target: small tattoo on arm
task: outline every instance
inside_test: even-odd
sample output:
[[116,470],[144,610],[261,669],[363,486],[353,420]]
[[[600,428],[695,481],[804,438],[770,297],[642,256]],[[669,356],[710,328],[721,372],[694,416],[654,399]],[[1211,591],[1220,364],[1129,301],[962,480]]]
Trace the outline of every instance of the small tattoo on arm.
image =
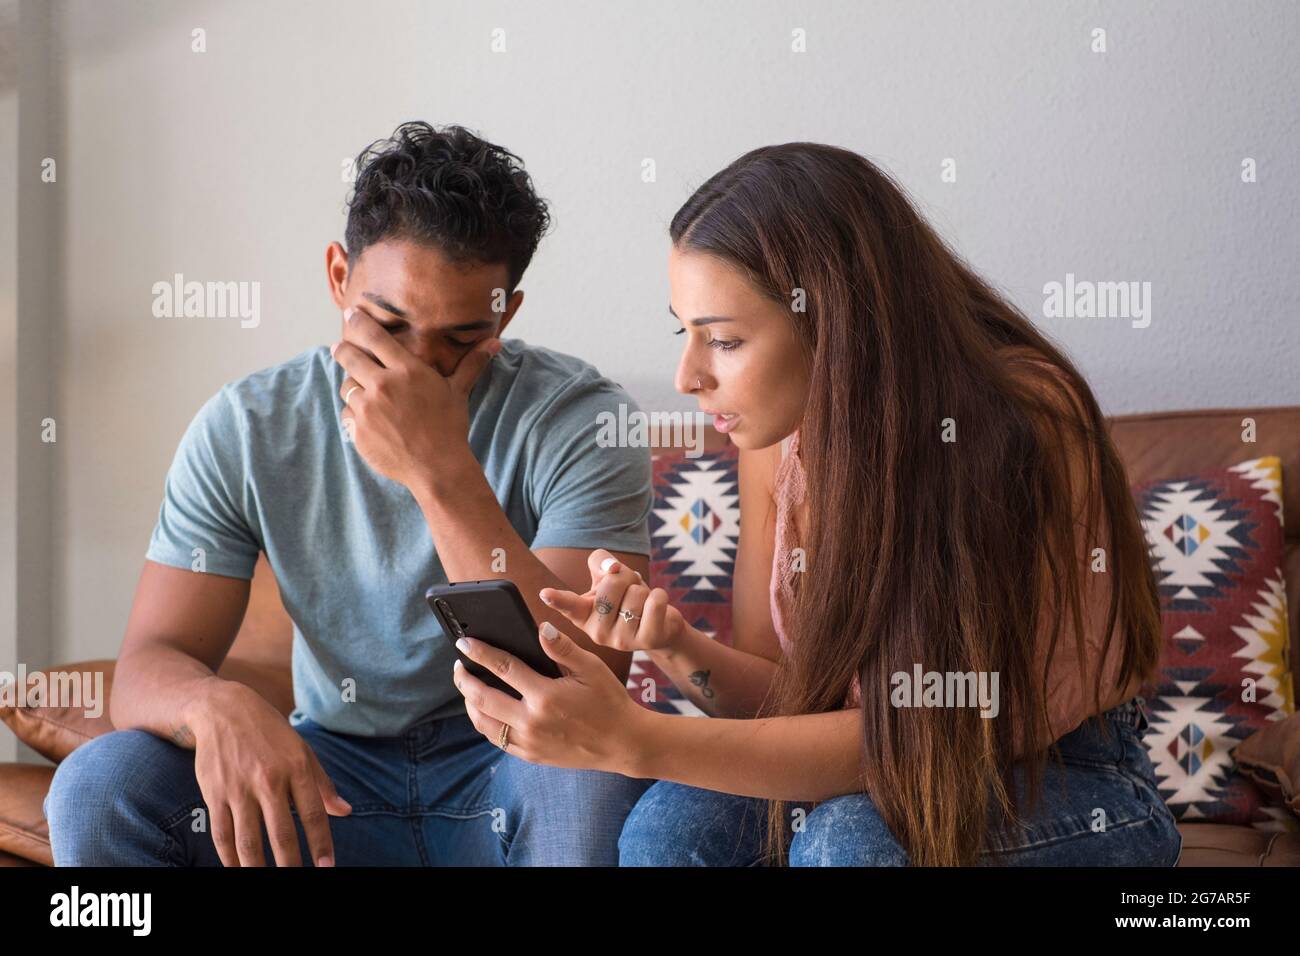
[[172,742],[181,747],[193,746],[195,742],[194,735],[187,725],[182,724],[172,731],[171,738]]
[[595,605],[597,613],[603,616],[607,615],[613,610],[612,605],[606,597],[602,596],[598,596]]
[[701,688],[703,696],[707,698],[714,698],[714,692],[708,685],[710,671],[706,670],[701,670],[690,674],[689,678],[693,684]]

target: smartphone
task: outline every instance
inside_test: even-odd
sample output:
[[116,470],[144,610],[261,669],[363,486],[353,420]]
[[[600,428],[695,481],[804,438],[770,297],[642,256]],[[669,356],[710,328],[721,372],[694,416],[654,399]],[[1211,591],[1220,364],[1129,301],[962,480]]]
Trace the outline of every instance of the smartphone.
[[563,676],[558,666],[540,647],[539,628],[516,586],[507,579],[451,583],[430,587],[425,596],[454,652],[468,671],[489,685],[519,700],[523,695],[503,681],[492,671],[469,659],[455,647],[455,641],[465,635],[512,654],[542,676],[557,678]]

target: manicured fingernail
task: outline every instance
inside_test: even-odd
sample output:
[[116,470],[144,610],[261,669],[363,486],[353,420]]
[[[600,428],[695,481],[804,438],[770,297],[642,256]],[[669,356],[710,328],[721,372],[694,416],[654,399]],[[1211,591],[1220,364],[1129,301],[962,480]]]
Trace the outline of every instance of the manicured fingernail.
[[317,861],[317,867],[333,867],[334,863],[331,857],[327,856],[322,856]]
[[[469,654],[470,648],[468,640],[464,638],[460,638],[455,642],[456,646],[462,653]],[[460,663],[458,659],[456,663]]]
[[356,308],[348,308],[343,314],[344,320],[350,322],[352,320],[356,312]]
[[559,636],[559,631],[549,622],[543,622],[541,629],[541,633],[544,638],[549,641],[555,641]]
[[454,662],[453,666],[453,670],[458,672],[458,671],[463,669],[463,664],[458,657]]
[[544,594],[539,592],[539,598],[542,602],[548,606],[551,606],[552,602],[553,601]]
[[615,558],[606,558],[600,566],[602,572],[608,573],[617,562]]

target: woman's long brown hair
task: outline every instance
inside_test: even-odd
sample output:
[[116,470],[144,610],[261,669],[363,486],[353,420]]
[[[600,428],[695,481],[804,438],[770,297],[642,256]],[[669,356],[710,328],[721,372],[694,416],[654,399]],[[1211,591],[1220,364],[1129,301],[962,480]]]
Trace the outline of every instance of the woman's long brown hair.
[[[1014,821],[1019,811],[1012,773],[1019,740],[1045,740],[1047,675],[1064,626],[1056,596],[1063,596],[1077,659],[1086,662],[1082,596],[1095,547],[1102,547],[1110,585],[1104,656],[1117,632],[1124,642],[1118,688],[1150,675],[1157,663],[1161,637],[1157,588],[1137,511],[1096,399],[1074,365],[1010,303],[968,267],[919,215],[900,187],[866,158],[844,149],[807,142],[753,149],[706,181],[676,213],[669,232],[678,248],[714,255],[742,269],[759,291],[787,307],[811,367],[810,392],[799,432],[809,505],[805,573],[797,575],[789,649],[759,716],[798,715],[842,709],[856,672],[861,680],[865,740],[863,788],[915,865],[969,865],[977,860],[994,806]],[[890,704],[891,674],[923,671],[999,673],[1000,714],[986,720],[976,707],[895,707]],[[767,848],[778,864],[789,850],[785,802],[771,801]],[[1022,760],[1029,806],[1038,799],[1047,750],[1033,747]],[[1103,669],[1097,665],[1092,704],[1101,711]],[[957,440],[942,441],[947,418]],[[1105,525],[1098,525],[1096,484]]]

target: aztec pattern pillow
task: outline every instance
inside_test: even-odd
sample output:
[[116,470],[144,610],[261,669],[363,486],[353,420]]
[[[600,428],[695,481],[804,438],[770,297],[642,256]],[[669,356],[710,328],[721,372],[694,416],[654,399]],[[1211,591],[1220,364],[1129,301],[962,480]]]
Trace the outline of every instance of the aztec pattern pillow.
[[[681,450],[656,454],[652,460],[654,501],[650,522],[652,548],[649,585],[666,589],[670,601],[692,625],[723,643],[730,644],[732,585],[739,531],[738,449],[731,445],[690,459]],[[681,694],[663,672],[642,652],[635,652],[628,680],[629,695],[644,705],[663,712],[699,716],[704,713]]]
[[1161,600],[1165,641],[1158,677],[1140,691],[1147,701],[1151,724],[1145,739],[1163,798],[1179,821],[1232,823],[1267,830],[1295,829],[1295,822],[1284,809],[1271,806],[1252,781],[1237,771],[1230,750],[1258,730],[1294,712],[1294,693],[1289,665],[1286,592],[1283,574],[1282,481],[1280,458],[1264,457],[1221,470],[1143,485],[1133,490],[1152,553]]
[[[1273,456],[1193,477],[1148,484],[1134,490],[1157,568],[1166,641],[1158,680],[1142,689],[1152,724],[1145,737],[1162,794],[1179,820],[1241,823],[1263,829],[1293,829],[1296,825],[1283,809],[1270,806],[1253,782],[1235,771],[1229,751],[1258,729],[1295,711],[1289,659],[1285,582],[1282,576],[1282,493],[1280,460]],[[693,460],[675,451],[654,456],[654,505],[651,517],[651,586],[663,587],[690,623],[727,644],[731,639],[730,601],[740,519],[736,447],[730,446]],[[635,653],[627,687],[634,700],[669,714],[702,715],[641,652]],[[1256,699],[1243,702],[1242,680],[1252,680]]]

